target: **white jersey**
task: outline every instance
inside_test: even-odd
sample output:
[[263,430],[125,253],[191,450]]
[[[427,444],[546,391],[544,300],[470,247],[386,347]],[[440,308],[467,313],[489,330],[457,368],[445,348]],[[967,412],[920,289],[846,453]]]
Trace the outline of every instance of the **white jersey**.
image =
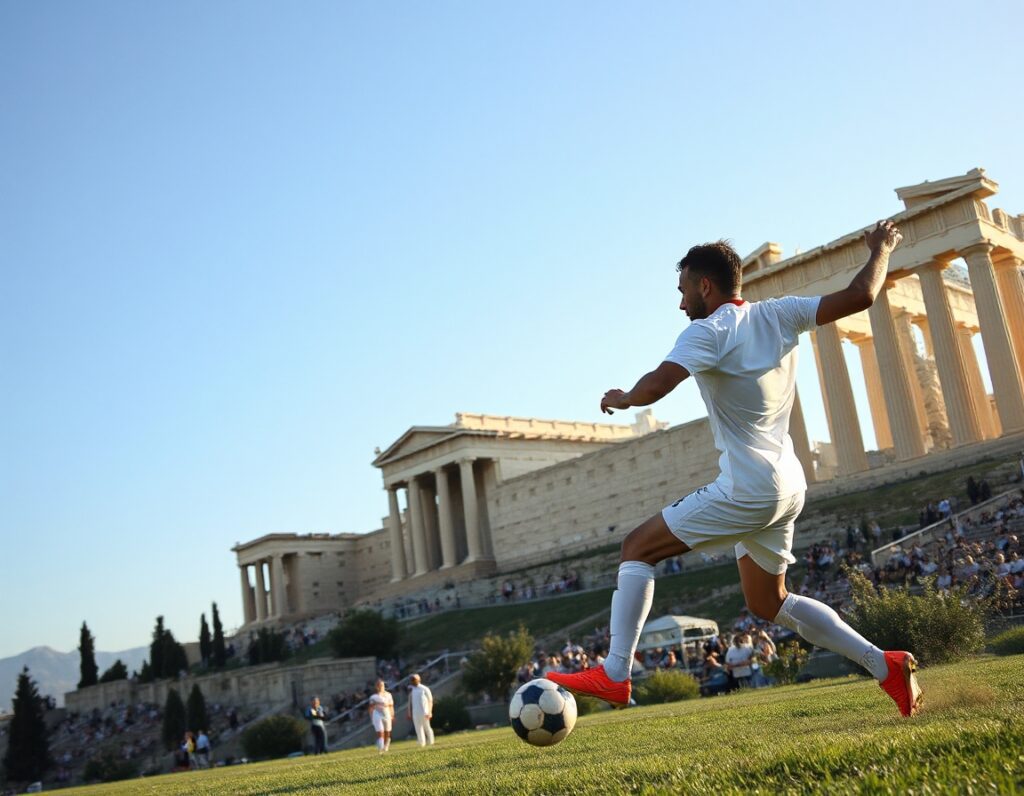
[[820,298],[789,297],[762,301],[723,304],[707,318],[694,321],[681,333],[666,360],[684,367],[695,379],[707,408],[716,447],[720,452],[720,474],[716,482],[729,499],[744,500],[782,499],[807,490],[805,478],[788,432],[795,392],[798,335],[813,328]]
[[425,716],[432,713],[432,693],[426,685],[421,684],[410,688],[410,705],[414,717]]
[[374,714],[384,716],[390,718],[391,714],[390,708],[394,705],[392,694],[385,690],[385,692],[372,694],[369,698],[369,702]]

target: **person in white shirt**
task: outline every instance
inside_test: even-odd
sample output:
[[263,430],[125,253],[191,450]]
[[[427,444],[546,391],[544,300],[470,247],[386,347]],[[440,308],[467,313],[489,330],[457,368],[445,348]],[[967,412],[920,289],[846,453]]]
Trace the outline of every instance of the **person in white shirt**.
[[375,693],[369,697],[368,710],[373,727],[377,734],[377,747],[380,754],[387,752],[390,746],[392,726],[394,715],[394,702],[392,694],[386,690],[385,682],[379,678],[376,682]]
[[725,662],[726,667],[731,673],[738,686],[743,687],[749,685],[753,674],[752,661],[754,654],[753,648],[743,644],[743,635],[737,634],[733,640],[733,644],[726,653]]
[[434,734],[430,724],[433,710],[433,698],[431,690],[427,686],[422,684],[420,674],[413,674],[410,679],[411,685],[408,707],[407,716],[413,723],[418,743],[421,747],[434,744]]
[[[888,271],[889,255],[903,237],[891,221],[881,221],[864,235],[869,260],[846,288],[821,297],[787,297],[750,303],[741,299],[742,261],[725,240],[692,247],[677,265],[681,308],[691,320],[664,361],[627,391],[612,388],[601,399],[601,410],[607,413],[655,403],[692,375],[706,406],[719,458],[720,474],[715,481],[679,499],[629,533],[623,541],[617,586],[611,600],[610,643],[605,665],[574,674],[550,673],[546,677],[570,690],[602,699],[619,708],[627,705],[631,696],[630,664],[653,599],[655,566],[664,559],[693,551],[714,552],[734,547],[746,604],[755,615],[793,630],[811,643],[846,656],[871,672],[905,717],[916,713],[921,695],[915,679],[916,660],[906,651],[884,652],[858,634],[827,604],[786,591],[785,571],[796,560],[791,553],[795,520],[803,507],[806,483],[788,431],[795,395],[798,335],[869,308],[882,288]],[[610,334],[623,325],[622,319],[610,319],[606,325]]]

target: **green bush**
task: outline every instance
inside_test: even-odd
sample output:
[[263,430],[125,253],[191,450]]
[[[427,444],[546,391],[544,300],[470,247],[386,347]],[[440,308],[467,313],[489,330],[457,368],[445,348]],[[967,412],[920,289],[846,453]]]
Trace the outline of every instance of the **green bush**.
[[521,624],[518,630],[505,636],[488,634],[482,641],[480,649],[471,654],[463,669],[463,686],[471,694],[486,693],[496,700],[506,699],[520,668],[530,660],[533,650],[534,640]]
[[809,653],[798,641],[791,641],[777,647],[777,659],[768,663],[763,667],[764,675],[774,680],[778,684],[787,684],[795,682],[798,673],[808,659]]
[[336,657],[340,658],[370,656],[381,658],[390,658],[395,650],[400,636],[398,620],[393,617],[385,618],[377,612],[369,609],[362,609],[349,612],[340,624],[328,633],[327,640]]
[[472,728],[473,724],[464,699],[458,696],[440,698],[434,703],[431,722],[431,726],[437,733],[446,734]]
[[1024,626],[1008,630],[996,636],[990,640],[989,646],[996,655],[1007,655],[1020,654],[1024,653]]
[[696,679],[684,672],[672,669],[656,671],[645,680],[638,685],[635,694],[636,701],[642,705],[660,704],[691,699],[698,697],[700,693],[700,688]]
[[985,639],[984,624],[987,607],[984,602],[968,597],[965,588],[955,588],[946,593],[936,591],[933,578],[923,578],[924,593],[919,596],[912,595],[905,589],[877,589],[860,573],[850,573],[853,598],[853,607],[849,617],[851,625],[866,638],[883,649],[910,651],[922,665],[959,661],[982,648]]
[[277,715],[261,720],[244,731],[242,738],[242,745],[247,756],[254,759],[279,758],[295,752],[302,751],[307,734],[306,723],[292,716]]
[[136,777],[139,773],[135,761],[122,759],[112,751],[107,751],[89,760],[84,767],[83,776],[86,782],[112,782]]

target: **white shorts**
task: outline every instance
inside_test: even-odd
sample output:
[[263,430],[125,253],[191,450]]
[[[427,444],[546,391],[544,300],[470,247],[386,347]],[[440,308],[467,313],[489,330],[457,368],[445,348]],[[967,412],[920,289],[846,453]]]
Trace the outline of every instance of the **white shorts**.
[[374,729],[377,733],[384,732],[390,732],[392,728],[392,719],[390,714],[384,714],[374,711],[371,716]]
[[789,565],[796,561],[791,552],[795,520],[803,508],[804,496],[802,492],[782,499],[763,501],[736,501],[729,498],[718,485],[713,483],[682,498],[664,509],[662,515],[671,532],[691,549],[713,554],[734,545],[736,559],[747,555],[765,571],[775,574],[783,574]]

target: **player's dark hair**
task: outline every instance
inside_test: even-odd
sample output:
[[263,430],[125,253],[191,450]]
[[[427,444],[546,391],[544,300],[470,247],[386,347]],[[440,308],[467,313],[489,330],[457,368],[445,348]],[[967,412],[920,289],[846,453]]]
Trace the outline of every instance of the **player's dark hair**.
[[706,277],[726,296],[734,296],[739,294],[742,286],[742,263],[740,257],[727,240],[723,239],[710,243],[693,246],[677,264],[677,272],[686,268],[693,279]]

